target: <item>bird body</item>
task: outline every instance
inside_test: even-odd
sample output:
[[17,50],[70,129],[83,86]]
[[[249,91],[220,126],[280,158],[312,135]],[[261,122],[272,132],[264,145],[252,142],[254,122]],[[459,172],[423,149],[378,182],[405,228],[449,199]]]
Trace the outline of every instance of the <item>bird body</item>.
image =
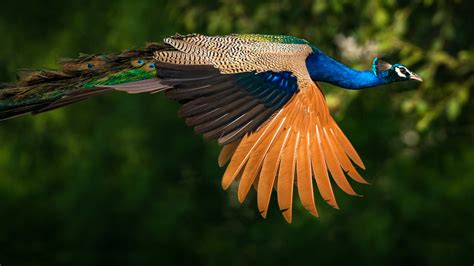
[[238,198],[242,203],[253,185],[257,193],[258,208],[262,216],[266,217],[272,190],[276,190],[278,204],[286,220],[291,223],[294,186],[304,208],[314,215],[318,215],[314,199],[314,191],[318,190],[324,200],[333,207],[338,208],[329,176],[347,194],[356,195],[345,175],[358,182],[367,183],[356,171],[354,164],[364,169],[362,160],[329,113],[324,97],[316,81],[327,82],[348,89],[359,89],[376,86],[391,82],[414,79],[422,80],[403,65],[391,65],[375,58],[371,70],[363,71],[354,70],[332,59],[303,39],[289,36],[259,35],[248,34],[244,35],[206,36],[198,34],[172,36],[164,40],[164,44],[150,44],[142,50],[134,50],[112,55],[82,55],[77,59],[63,59],[59,70],[26,71],[16,84],[6,85],[0,92],[0,120],[27,113],[39,113],[53,109],[97,95],[116,90],[131,93],[154,93],[161,92],[182,104],[178,114],[185,118],[186,123],[208,139],[216,139],[223,148],[218,161],[220,166],[228,164],[221,184],[225,190],[234,182],[239,182]]

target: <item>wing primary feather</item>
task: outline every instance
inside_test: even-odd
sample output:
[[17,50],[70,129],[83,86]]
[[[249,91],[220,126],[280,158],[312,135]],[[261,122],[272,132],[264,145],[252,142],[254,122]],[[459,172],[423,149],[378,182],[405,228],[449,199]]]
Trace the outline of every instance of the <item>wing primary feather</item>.
[[348,194],[353,195],[357,195],[357,193],[353,190],[340,167],[339,163],[333,152],[332,148],[329,144],[328,139],[326,128],[322,127],[322,145],[327,164],[330,172],[333,178],[336,183],[342,190]]
[[295,173],[296,155],[297,145],[299,138],[299,132],[292,130],[289,138],[288,143],[283,152],[279,171],[277,189],[277,195],[279,207],[282,214],[287,222],[290,223],[292,222],[292,206],[293,192]]
[[240,142],[236,141],[234,142],[233,142],[224,146],[223,147],[219,155],[218,159],[218,163],[220,167],[223,167],[230,159],[234,153],[239,143]]
[[298,147],[296,164],[297,174],[297,185],[299,197],[302,204],[305,209],[309,211],[312,215],[317,217],[318,215],[315,204],[314,198],[314,194],[313,190],[311,168],[310,160],[309,141],[309,133],[307,129],[308,122],[306,119],[302,122],[305,124],[305,128],[302,132],[300,140]]
[[332,187],[329,177],[322,148],[321,136],[318,124],[314,123],[315,121],[313,117],[311,117],[312,121],[309,125],[315,125],[310,131],[311,145],[312,163],[312,167],[315,180],[319,191],[323,199],[331,206],[337,209],[339,209]]
[[283,150],[287,142],[290,130],[286,129],[283,129],[282,136],[278,138],[265,157],[260,175],[257,194],[258,209],[263,218],[266,218],[271,196],[272,190],[275,184],[275,180],[278,172],[278,168]]
[[262,166],[263,161],[266,154],[275,140],[281,132],[282,127],[285,121],[285,118],[278,117],[274,124],[277,127],[275,127],[263,137],[263,139],[255,149],[251,153],[246,165],[239,185],[238,192],[238,198],[241,203],[244,201],[250,189],[251,184],[253,183],[255,178],[259,172]]

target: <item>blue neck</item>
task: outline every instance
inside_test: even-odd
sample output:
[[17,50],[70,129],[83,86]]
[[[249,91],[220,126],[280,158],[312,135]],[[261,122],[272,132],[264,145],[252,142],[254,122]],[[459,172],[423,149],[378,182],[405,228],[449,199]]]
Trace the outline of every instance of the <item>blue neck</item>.
[[315,48],[313,48],[313,53],[309,55],[306,61],[306,65],[312,80],[330,83],[343,88],[357,90],[381,85],[387,83],[387,82],[377,76],[371,71],[361,71],[352,69],[336,61]]

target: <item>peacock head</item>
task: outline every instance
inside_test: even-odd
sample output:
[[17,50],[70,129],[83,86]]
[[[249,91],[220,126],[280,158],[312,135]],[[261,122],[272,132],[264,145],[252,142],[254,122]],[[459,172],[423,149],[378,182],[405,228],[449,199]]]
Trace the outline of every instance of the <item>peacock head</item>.
[[395,64],[393,65],[388,63],[381,60],[376,56],[373,61],[372,68],[373,73],[378,77],[387,82],[407,81],[410,80],[423,81],[421,77],[407,68],[407,67],[401,64]]

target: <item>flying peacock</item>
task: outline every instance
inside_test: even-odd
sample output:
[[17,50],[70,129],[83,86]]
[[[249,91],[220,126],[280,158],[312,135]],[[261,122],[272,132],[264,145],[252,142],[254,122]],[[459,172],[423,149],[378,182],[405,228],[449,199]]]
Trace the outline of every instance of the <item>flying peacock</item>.
[[198,34],[167,37],[163,43],[152,43],[140,50],[131,50],[119,54],[103,55],[81,55],[75,59],[61,59],[59,70],[31,70],[20,73],[18,82],[11,84],[4,84],[0,90],[0,120],[28,113],[36,114],[55,109],[93,96],[115,91],[123,91],[129,93],[162,93],[181,104],[178,114],[184,118],[186,123],[207,139],[215,139],[222,147],[217,163],[222,167],[228,164],[222,180],[222,186],[225,190],[234,182],[238,182],[238,200],[243,202],[252,186],[257,192],[258,210],[266,218],[272,191],[276,191],[278,205],[285,219],[291,223],[294,186],[304,207],[314,216],[318,216],[314,198],[314,190],[318,190],[324,200],[334,208],[338,208],[330,178],[345,192],[351,195],[357,195],[350,185],[346,176],[360,183],[366,183],[353,165],[365,169],[363,162],[349,141],[330,115],[324,96],[317,82],[327,82],[346,89],[363,89],[393,82],[413,80],[422,81],[420,77],[402,64],[389,64],[375,57],[370,70],[362,71],[352,69],[331,58],[305,40],[289,36],[261,35],[246,35],[206,36]]

